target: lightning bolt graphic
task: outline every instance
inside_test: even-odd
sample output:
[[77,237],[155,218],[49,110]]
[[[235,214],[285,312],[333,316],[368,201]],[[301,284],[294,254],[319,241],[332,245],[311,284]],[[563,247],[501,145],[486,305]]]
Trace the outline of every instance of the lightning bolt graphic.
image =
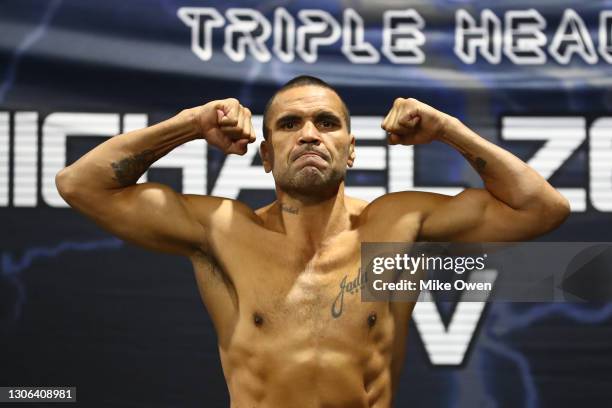
[[4,79],[0,85],[0,103],[4,102],[7,92],[14,85],[18,65],[21,58],[47,31],[52,18],[62,2],[62,0],[52,0],[48,5],[38,26],[23,39],[21,43],[17,46],[13,55],[7,66]]
[[[542,320],[555,316],[560,316],[575,322],[586,324],[593,324],[602,323],[612,318],[612,302],[597,309],[569,303],[548,303],[535,306],[520,312],[513,310],[509,304],[496,304],[491,310],[485,332],[479,342],[480,353],[487,352],[508,360],[514,363],[521,375],[521,380],[525,394],[523,406],[529,408],[539,407],[537,390],[528,359],[522,354],[503,341],[501,337],[513,331],[526,328]],[[481,381],[485,383],[484,370],[480,370]],[[490,399],[495,397],[489,394]]]
[[67,241],[62,242],[55,246],[51,247],[34,247],[26,249],[22,257],[16,261],[9,252],[2,252],[0,260],[0,276],[10,280],[16,286],[18,293],[17,300],[13,312],[13,321],[18,320],[21,314],[22,307],[25,302],[26,298],[25,288],[20,278],[21,273],[28,268],[37,260],[43,258],[54,258],[67,251],[94,251],[104,249],[120,249],[123,245],[123,241],[116,238],[105,239],[81,242]]

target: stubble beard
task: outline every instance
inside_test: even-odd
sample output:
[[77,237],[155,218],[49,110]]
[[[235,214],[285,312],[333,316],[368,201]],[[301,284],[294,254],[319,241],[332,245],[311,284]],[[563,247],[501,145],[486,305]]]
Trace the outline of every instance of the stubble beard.
[[330,169],[329,172],[323,172],[313,166],[307,166],[298,170],[295,174],[291,175],[286,174],[278,178],[277,183],[282,190],[291,195],[305,199],[314,200],[326,199],[336,194],[341,183],[344,179],[345,173],[335,169]]

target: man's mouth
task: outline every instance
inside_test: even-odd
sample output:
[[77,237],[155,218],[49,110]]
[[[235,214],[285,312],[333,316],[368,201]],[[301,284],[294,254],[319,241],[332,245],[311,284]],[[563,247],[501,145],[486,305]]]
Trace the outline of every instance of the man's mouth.
[[326,157],[323,153],[313,150],[307,150],[297,155],[297,157],[293,160],[296,161],[301,159],[305,159],[322,160],[326,162],[327,162],[327,158]]
[[326,160],[318,154],[311,152],[307,152],[300,155],[295,161],[298,164],[304,166],[310,166],[319,167],[323,166],[327,164]]
[[312,157],[324,159],[323,158],[321,155],[314,152],[306,152],[302,154],[297,158]]

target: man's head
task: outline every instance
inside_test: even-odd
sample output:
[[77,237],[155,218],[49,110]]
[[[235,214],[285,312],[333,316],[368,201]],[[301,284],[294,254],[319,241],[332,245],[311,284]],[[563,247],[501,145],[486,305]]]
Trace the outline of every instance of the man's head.
[[335,90],[329,85],[320,79],[308,76],[299,76],[286,83],[272,97],[264,110],[264,141],[261,146],[261,153],[265,170],[273,173],[276,184],[285,192],[313,198],[333,194],[344,179],[348,165],[352,166],[355,156],[354,151],[355,139],[350,133],[350,117],[347,107]]
[[268,122],[270,114],[270,109],[274,102],[276,97],[277,96],[286,90],[296,87],[309,86],[316,86],[328,89],[337,95],[341,103],[342,111],[342,115],[349,133],[351,129],[350,116],[349,110],[334,88],[324,81],[316,77],[305,75],[301,75],[292,79],[286,83],[274,93],[274,94],[268,101],[265,107],[263,115],[263,137],[267,140],[270,133],[270,129],[268,126]]

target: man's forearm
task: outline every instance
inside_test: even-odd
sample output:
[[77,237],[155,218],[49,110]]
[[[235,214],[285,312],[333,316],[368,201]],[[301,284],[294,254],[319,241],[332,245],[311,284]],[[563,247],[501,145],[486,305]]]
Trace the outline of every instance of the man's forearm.
[[78,184],[89,189],[108,190],[124,187],[134,184],[153,163],[178,146],[200,137],[197,127],[188,109],[169,119],[149,127],[118,135],[101,144],[86,154],[58,175],[58,188],[62,184],[73,183]]
[[524,209],[540,204],[544,201],[556,201],[563,200],[557,191],[542,177],[534,170],[518,158],[509,152],[483,138],[471,130],[457,119],[449,118],[445,131],[438,139],[459,151],[470,163],[483,179],[486,189],[499,200],[515,209]]

